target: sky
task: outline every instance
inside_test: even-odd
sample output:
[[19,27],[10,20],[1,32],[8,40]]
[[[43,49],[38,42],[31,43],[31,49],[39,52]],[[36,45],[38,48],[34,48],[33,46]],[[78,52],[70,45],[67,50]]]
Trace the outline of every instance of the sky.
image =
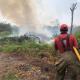
[[46,24],[50,23],[51,24],[52,23],[53,24],[55,20],[59,20],[60,25],[61,24],[65,23],[69,25],[70,25],[71,21],[71,13],[70,8],[72,4],[77,2],[77,7],[74,13],[74,25],[80,25],[80,0],[38,0],[39,6],[40,9],[38,9],[39,13],[39,19],[43,22],[41,23]]
[[0,0],[0,21],[4,21],[5,22],[7,21],[11,23],[11,24],[13,23],[19,25],[21,29],[20,33],[21,31],[21,35],[22,34],[28,31],[37,32],[43,33],[43,34],[51,36],[49,35],[51,35],[48,31],[44,31],[43,28],[46,25],[50,26],[51,24],[53,27],[53,24],[54,26],[56,21],[60,23],[61,24],[65,24],[65,23],[70,26],[71,20],[71,13],[70,8],[72,4],[77,2],[77,7],[74,13],[74,25],[80,25],[80,0]]
[[74,25],[80,25],[80,0],[16,0],[18,1],[14,0],[10,0],[4,1],[6,0],[0,0],[0,21],[4,19],[6,22],[6,20],[8,21],[17,23],[23,26],[24,25],[26,25],[26,23],[32,24],[37,25],[35,24],[46,25],[55,25],[53,24],[57,21],[61,24],[65,23],[69,25],[70,25],[71,21],[71,13],[70,8],[72,4],[72,3],[76,3],[77,1],[77,7],[74,13]]

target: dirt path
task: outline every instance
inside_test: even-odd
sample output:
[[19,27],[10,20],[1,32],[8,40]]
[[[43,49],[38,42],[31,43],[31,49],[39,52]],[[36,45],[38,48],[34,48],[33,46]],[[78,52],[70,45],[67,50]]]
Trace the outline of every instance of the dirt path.
[[42,60],[38,58],[34,58],[29,56],[17,55],[16,53],[10,54],[0,53],[0,80],[18,80],[16,79],[3,79],[3,77],[7,76],[9,74],[14,73],[14,74],[18,79],[19,80],[56,80],[54,78],[56,73],[54,69],[54,67],[53,63],[49,62],[50,61],[46,58],[43,59],[45,60]]
[[[53,69],[52,65],[50,65],[49,65],[37,58],[27,57],[29,56],[26,57],[21,55],[17,55],[14,53],[15,54],[0,53],[0,72],[1,76],[0,74],[0,80],[3,80],[4,75],[5,76],[9,74],[7,73],[14,73],[16,77],[18,77],[19,80],[54,80],[51,78],[55,77],[51,74],[52,71],[52,67]],[[50,68],[48,67],[50,66]]]
[[0,80],[1,80],[2,76],[6,75],[7,73],[12,71],[15,67],[15,66],[20,64],[24,64],[24,61],[20,61],[19,59],[21,58],[16,57],[12,57],[9,55],[4,53],[0,53]]

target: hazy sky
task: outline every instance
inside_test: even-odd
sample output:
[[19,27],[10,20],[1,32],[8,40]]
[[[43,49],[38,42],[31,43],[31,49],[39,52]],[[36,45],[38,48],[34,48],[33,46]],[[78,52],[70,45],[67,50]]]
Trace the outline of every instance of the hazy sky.
[[71,13],[70,8],[72,4],[73,3],[77,2],[77,9],[75,10],[74,19],[74,24],[76,25],[80,25],[80,0],[5,0],[7,1],[3,0],[0,0],[0,20],[2,20],[3,17],[1,17],[3,15],[12,21],[13,21],[19,24],[26,25],[26,23],[31,24],[35,24],[33,25],[40,24],[44,25],[48,24],[53,23],[56,21],[54,20],[59,20],[60,24],[62,23],[66,23],[70,25],[71,21]]
[[[74,14],[74,24],[76,25],[80,24],[80,0],[38,0],[39,2],[39,6],[41,9],[40,15],[39,18],[44,22],[42,23],[54,22],[55,19],[58,19],[61,25],[61,23],[66,23],[70,25],[71,21],[71,13],[70,8],[72,4],[73,3],[77,2],[77,7]],[[40,11],[39,9],[38,11]]]
[[49,24],[47,25],[51,24],[54,25],[53,22],[54,24],[55,20],[59,20],[60,24],[65,23],[67,23],[69,26],[71,22],[71,13],[70,8],[72,4],[73,3],[77,2],[77,7],[75,11],[74,18],[74,25],[80,25],[80,0],[0,0],[0,21],[5,19],[5,21],[8,20],[10,22],[18,24],[21,28],[21,34],[27,32],[25,31],[30,31],[39,32],[49,36],[51,35],[50,32],[46,31],[43,30],[43,26]]

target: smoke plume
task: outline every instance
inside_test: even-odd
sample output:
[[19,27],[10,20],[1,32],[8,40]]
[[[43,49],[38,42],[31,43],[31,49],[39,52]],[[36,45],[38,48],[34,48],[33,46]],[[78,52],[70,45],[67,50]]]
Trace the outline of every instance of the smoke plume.
[[36,1],[37,0],[0,0],[0,11],[2,12],[3,16],[7,17],[7,19],[11,20],[15,23],[21,26],[22,28],[22,26],[26,26],[28,29],[29,30],[33,31],[31,30],[36,29],[36,26],[38,26],[39,22],[37,18],[37,11],[36,6],[37,8]]
[[41,7],[39,3],[39,1],[43,1],[41,0],[0,0],[0,9],[1,15],[5,18],[7,19],[5,20],[11,21],[11,22],[16,24],[20,26],[19,29],[20,27],[20,35],[25,33],[28,32],[36,32],[41,34],[41,33],[45,35],[49,35],[47,36],[51,35],[48,31],[44,30],[43,29],[43,24],[42,26],[41,22],[40,18],[39,20],[40,16],[38,16],[42,14],[41,8],[40,10]]

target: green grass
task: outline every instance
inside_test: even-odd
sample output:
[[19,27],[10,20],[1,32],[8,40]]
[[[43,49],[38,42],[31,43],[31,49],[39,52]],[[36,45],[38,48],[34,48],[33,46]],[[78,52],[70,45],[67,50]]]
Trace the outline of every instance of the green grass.
[[2,80],[19,80],[15,75],[14,73],[8,73],[7,75],[3,76]]
[[25,55],[36,56],[37,56],[43,53],[43,52],[48,53],[50,53],[51,54],[53,49],[51,45],[44,43],[37,43],[34,41],[30,41],[26,40],[20,43],[16,43],[8,41],[8,42],[1,44],[0,51],[0,52],[11,53],[15,53],[13,52],[23,54]]
[[78,42],[79,47],[80,45],[80,32],[76,32],[75,35]]

